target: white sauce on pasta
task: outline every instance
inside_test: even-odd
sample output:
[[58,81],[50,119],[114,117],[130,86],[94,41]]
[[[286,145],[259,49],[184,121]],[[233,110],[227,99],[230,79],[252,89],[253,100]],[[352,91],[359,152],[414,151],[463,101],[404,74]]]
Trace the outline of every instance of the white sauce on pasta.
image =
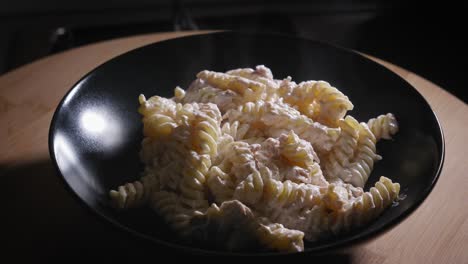
[[208,243],[229,250],[243,250],[257,246],[279,251],[300,251],[304,250],[303,239],[313,241],[345,232],[368,223],[380,215],[398,197],[400,185],[383,176],[368,192],[363,190],[376,161],[382,158],[376,153],[376,142],[381,139],[388,139],[399,130],[395,116],[389,113],[361,123],[346,113],[354,107],[348,97],[325,81],[292,82],[291,77],[281,80],[274,79],[270,69],[262,65],[255,68],[236,69],[226,72],[202,71],[186,91],[177,86],[172,99],[155,96],[148,99],[141,95],[139,112],[143,116],[144,138],[140,155],[146,167],[140,180],[120,186],[109,192],[114,207],[125,209],[146,205],[156,210],[179,235],[190,241]]

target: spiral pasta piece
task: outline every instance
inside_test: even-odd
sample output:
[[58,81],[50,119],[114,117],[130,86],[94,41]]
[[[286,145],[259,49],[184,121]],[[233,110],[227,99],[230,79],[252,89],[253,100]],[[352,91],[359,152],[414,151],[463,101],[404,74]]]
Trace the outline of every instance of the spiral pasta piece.
[[175,102],[169,99],[157,96],[153,96],[147,101],[144,95],[140,95],[139,99],[140,105],[139,112],[143,115],[144,133],[145,137],[157,138],[161,137],[162,138],[166,137],[171,134],[173,129],[177,126],[176,122],[174,121],[175,111],[176,106]]
[[264,190],[264,183],[261,175],[259,171],[255,170],[254,172],[249,175],[242,181],[238,184],[234,192],[234,198],[248,205],[253,205],[257,203],[263,196]]
[[343,181],[348,182],[351,180],[351,175],[344,168],[348,167],[357,150],[359,135],[360,124],[357,120],[350,116],[346,116],[346,118],[338,121],[338,125],[341,129],[341,133],[336,143],[332,148],[329,153],[325,154],[322,159],[323,163],[324,173],[326,177],[329,181],[333,181],[338,178],[342,179]]
[[185,98],[186,94],[185,89],[184,91],[181,87],[177,86],[174,90],[174,96],[173,100],[177,103],[179,103]]
[[258,78],[262,78],[266,80],[274,80],[272,71],[264,65],[258,65],[254,68],[256,69],[248,68],[241,68],[227,71],[226,73],[231,75],[235,75],[243,77],[250,79]]
[[185,209],[181,206],[179,196],[173,192],[163,191],[154,191],[150,198],[150,203],[151,207],[161,215],[170,226],[176,230],[182,235],[187,235],[187,230],[189,226],[190,219],[192,218],[194,213],[189,211]]
[[247,79],[261,83],[270,88],[277,88],[278,84],[274,81],[271,71],[267,70],[268,72],[261,71],[261,66],[257,66],[255,70],[251,68],[243,68],[231,70],[226,72],[226,74],[242,77]]
[[264,212],[272,221],[277,222],[283,216],[288,215],[288,210],[298,211],[303,209],[312,208],[320,202],[320,187],[310,184],[298,184],[287,180],[283,182],[271,179],[265,182],[264,204],[260,206]]
[[222,169],[217,166],[212,166],[209,171],[207,178],[207,186],[216,203],[220,204],[225,201],[231,200],[234,195],[234,191],[236,186],[233,180],[228,173],[224,172]]
[[316,148],[320,151],[326,151],[330,150],[340,134],[340,129],[333,128],[329,128],[313,121],[309,118],[301,114],[296,110],[285,104],[279,103],[273,103],[261,101],[254,102],[256,103],[249,102],[236,109],[228,111],[225,116],[230,122],[238,121],[241,123],[247,123],[254,128],[259,128],[263,130],[266,136],[277,137],[292,130],[301,138],[308,141]]
[[376,138],[377,141],[381,139],[381,138],[386,139],[388,140],[392,138],[392,136],[398,132],[398,124],[396,119],[394,115],[390,113],[389,113],[385,115],[379,115],[378,117],[374,118],[371,119],[367,122],[368,126]]
[[260,245],[267,248],[275,250],[293,252],[302,251],[304,247],[303,242],[303,232],[288,229],[280,224],[271,223],[268,219],[256,216],[249,207],[238,201],[234,200],[221,203],[219,207],[214,203],[204,214],[199,214],[193,217],[190,224],[192,230],[193,238],[196,242],[209,242],[216,243],[231,251],[246,249],[254,245]]
[[348,98],[348,97],[327,82],[323,81],[307,81],[299,84],[289,93],[283,95],[286,103],[297,106],[300,112],[316,121],[329,126],[336,127],[338,121],[344,117],[347,111],[352,110],[354,106]]
[[243,102],[243,96],[234,91],[230,90],[224,90],[211,86],[201,79],[197,79],[197,80],[193,82],[181,100],[182,103],[211,103],[216,104],[221,112],[224,113],[229,109],[235,108],[239,104]]
[[262,222],[256,230],[256,232],[261,243],[268,248],[280,251],[287,252],[296,252],[303,251],[304,247],[303,241],[304,233],[298,230],[291,229],[285,228],[282,224],[269,222],[265,217]]
[[286,170],[289,172],[285,175],[285,179],[300,183],[309,183],[321,186],[326,185],[327,183],[323,176],[322,171],[319,165],[320,161],[311,144],[305,140],[301,139],[291,130],[287,135],[283,134],[279,139],[280,145],[280,155],[288,164],[292,166],[290,170]]
[[179,185],[181,204],[191,209],[196,210],[203,210],[208,207],[208,203],[205,192],[206,185],[205,185],[207,174],[211,165],[211,158],[207,155],[198,155],[196,152],[192,151],[191,156],[187,159],[187,163],[184,167],[183,172],[183,177]]
[[257,167],[254,154],[251,147],[248,143],[238,141],[231,144],[231,151],[224,163],[228,162],[231,174],[236,187],[233,193],[233,198],[238,200],[245,204],[252,205],[262,198],[263,194],[263,181],[262,176],[258,170]]
[[246,135],[250,128],[251,127],[247,124],[241,124],[237,121],[231,123],[229,122],[225,122],[221,129],[222,133],[229,135],[236,141],[239,141],[244,139],[247,138]]
[[347,174],[348,172],[351,176],[349,182],[358,187],[363,187],[367,181],[372,170],[374,165],[374,162],[382,158],[376,152],[376,139],[373,133],[371,132],[366,123],[361,123],[359,130],[359,137],[355,155],[352,161],[346,169],[345,169]]
[[158,179],[152,175],[144,175],[140,180],[125,184],[118,187],[117,190],[112,190],[109,192],[109,196],[114,207],[120,209],[126,209],[139,207],[144,205],[148,200],[152,190],[158,188]]
[[400,191],[400,185],[383,176],[382,176],[372,189],[368,192],[366,192],[354,199],[352,203],[347,204],[343,206],[338,210],[334,210],[332,214],[330,214],[329,221],[329,228],[332,233],[338,234],[348,230],[353,227],[366,224],[377,217],[397,199]]
[[282,224],[287,228],[297,230],[303,232],[308,240],[314,241],[328,229],[324,217],[326,211],[322,205],[322,200],[321,187],[309,184],[299,184],[288,181],[282,182],[273,180],[268,182],[266,186],[265,203],[260,205],[257,210],[263,215],[273,222]]
[[275,100],[279,98],[279,82],[273,79],[273,75],[271,70],[262,65],[258,65],[255,69],[247,68],[243,68],[227,71],[229,72],[225,72],[230,75],[242,77],[247,79],[261,83],[265,85],[264,95],[262,96],[265,101],[271,101]]
[[143,117],[143,123],[146,123],[145,118],[150,116],[154,114],[158,114],[167,116],[173,118],[175,115],[176,108],[176,104],[173,100],[166,98],[158,96],[153,96],[147,100],[145,96],[142,94],[138,97],[140,105],[138,111]]
[[205,70],[197,74],[197,77],[212,86],[218,88],[222,90],[230,90],[242,95],[244,100],[249,102],[257,100],[264,97],[265,85],[259,82],[255,81],[239,76],[232,75],[224,73],[209,71]]

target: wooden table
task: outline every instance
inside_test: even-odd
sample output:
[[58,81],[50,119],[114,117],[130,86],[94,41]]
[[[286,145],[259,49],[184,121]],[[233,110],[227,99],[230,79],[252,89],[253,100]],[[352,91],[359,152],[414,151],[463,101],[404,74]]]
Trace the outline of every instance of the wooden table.
[[[181,32],[145,35],[108,41],[81,47],[42,59],[17,69],[0,77],[0,161],[1,199],[2,203],[0,233],[5,246],[0,249],[2,259],[10,258],[46,261],[53,259],[63,260],[64,255],[85,259],[99,255],[109,260],[121,258],[132,259],[148,254],[143,243],[131,239],[99,220],[80,205],[66,190],[54,170],[48,154],[47,135],[53,113],[61,98],[78,79],[98,65],[115,56],[130,50],[150,43],[194,33]],[[446,141],[446,155],[444,168],[440,179],[429,197],[412,216],[384,235],[347,253],[331,255],[322,259],[328,261],[370,263],[468,263],[468,178],[467,145],[464,140],[468,132],[468,108],[466,104],[434,84],[404,69],[375,59],[407,80],[427,99],[442,123]],[[148,252],[154,256],[162,253]]]

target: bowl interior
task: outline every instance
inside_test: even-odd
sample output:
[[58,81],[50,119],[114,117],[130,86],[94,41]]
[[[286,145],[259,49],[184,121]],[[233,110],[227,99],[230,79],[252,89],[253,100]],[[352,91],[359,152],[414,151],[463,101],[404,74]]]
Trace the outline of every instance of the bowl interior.
[[401,193],[407,196],[398,206],[391,208],[370,225],[354,232],[320,243],[306,243],[306,251],[319,251],[333,248],[368,238],[396,224],[413,211],[426,197],[437,180],[443,161],[444,152],[443,135],[436,117],[427,103],[418,92],[402,79],[383,67],[355,53],[314,41],[274,35],[254,35],[228,32],[186,37],[153,44],[130,52],[111,60],[94,70],[77,83],[63,99],[56,112],[51,126],[49,142],[51,156],[66,183],[75,194],[94,211],[113,223],[138,235],[160,243],[184,247],[184,242],[177,240],[160,219],[150,210],[140,209],[129,212],[117,212],[109,206],[107,194],[109,190],[125,182],[137,179],[142,168],[138,155],[142,138],[141,118],[137,111],[139,94],[171,96],[176,85],[187,88],[198,72],[204,69],[220,71],[263,64],[271,68],[276,78],[291,76],[297,82],[308,80],[326,80],[346,94],[355,105],[355,109],[349,113],[359,120],[366,122],[370,118],[390,112],[395,114],[400,125],[400,131],[392,141],[382,141],[377,144],[378,152],[384,159],[377,162],[368,183],[367,188],[378,180],[379,176],[384,175],[401,184]]

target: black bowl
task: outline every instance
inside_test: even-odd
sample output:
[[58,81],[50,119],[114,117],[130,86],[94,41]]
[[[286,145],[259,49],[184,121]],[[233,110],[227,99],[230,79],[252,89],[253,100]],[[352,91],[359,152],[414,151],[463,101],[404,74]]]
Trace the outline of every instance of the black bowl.
[[306,243],[305,252],[321,252],[351,245],[376,236],[393,227],[413,212],[427,197],[437,181],[444,160],[444,143],[442,130],[436,116],[422,96],[408,83],[384,67],[354,52],[314,41],[292,37],[273,35],[257,35],[241,33],[224,32],[205,35],[192,36],[156,43],[134,50],[110,60],[83,77],[65,96],[56,110],[50,129],[49,148],[51,157],[70,190],[94,212],[118,227],[155,243],[188,251],[216,254],[220,252],[189,245],[177,239],[158,217],[152,211],[143,209],[130,212],[117,212],[109,206],[108,191],[123,183],[137,179],[142,167],[138,157],[142,135],[141,119],[137,111],[139,94],[171,96],[176,84],[186,88],[200,70],[207,69],[220,71],[263,64],[271,68],[277,79],[291,75],[295,81],[312,80],[326,80],[346,94],[356,106],[350,113],[360,121],[365,121],[380,114],[394,113],[400,123],[400,131],[392,141],[378,143],[378,152],[385,158],[377,163],[366,188],[378,181],[379,175],[384,175],[401,184],[401,193],[407,197],[395,207],[391,208],[369,225],[353,232],[329,240],[316,243]]

